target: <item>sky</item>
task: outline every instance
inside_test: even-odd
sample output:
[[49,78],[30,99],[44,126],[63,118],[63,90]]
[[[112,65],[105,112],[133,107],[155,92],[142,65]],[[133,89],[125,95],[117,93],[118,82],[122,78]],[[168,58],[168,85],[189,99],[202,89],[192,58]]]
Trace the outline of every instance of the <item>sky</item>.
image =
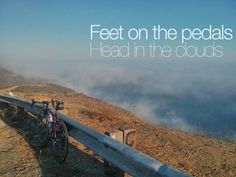
[[[172,27],[178,29],[185,27],[194,28],[202,28],[211,25],[217,27],[223,24],[232,29],[234,35],[236,30],[236,22],[235,18],[236,14],[236,2],[233,0],[210,0],[206,1],[202,0],[162,1],[149,0],[149,1],[122,0],[118,1],[110,0],[98,1],[72,0],[68,1],[58,0],[53,0],[49,1],[43,0],[39,1],[33,0],[10,0],[0,0],[0,58],[17,60],[18,59],[28,59],[32,60],[43,59],[49,60],[54,59],[83,59],[92,58],[89,56],[90,28],[90,24],[100,24],[108,28],[117,27],[121,25],[126,28],[151,27],[154,25],[160,24],[167,28]],[[236,41],[234,37],[232,41],[220,41],[219,44],[223,45],[224,49],[225,58],[235,58],[235,49]],[[204,44],[205,41],[201,41],[197,44]],[[158,41],[161,43],[164,41]]]

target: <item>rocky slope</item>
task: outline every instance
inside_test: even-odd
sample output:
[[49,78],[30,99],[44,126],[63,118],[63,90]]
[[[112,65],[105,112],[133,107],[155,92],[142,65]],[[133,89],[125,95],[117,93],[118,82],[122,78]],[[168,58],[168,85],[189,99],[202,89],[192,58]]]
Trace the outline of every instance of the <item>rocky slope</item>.
[[[84,124],[101,132],[110,131],[108,132],[113,132],[120,128],[135,128],[137,131],[137,139],[136,148],[141,151],[157,159],[184,171],[196,176],[217,176],[221,177],[225,176],[230,177],[236,176],[236,143],[220,139],[213,139],[203,135],[198,135],[173,129],[169,129],[156,125],[150,123],[141,118],[137,117],[131,113],[125,110],[102,101],[74,91],[54,84],[30,84],[26,85],[21,85],[2,89],[0,92],[5,93],[10,93],[28,99],[44,99],[59,98],[65,102],[65,108],[64,113],[74,118]],[[77,143],[75,146],[79,146]]]

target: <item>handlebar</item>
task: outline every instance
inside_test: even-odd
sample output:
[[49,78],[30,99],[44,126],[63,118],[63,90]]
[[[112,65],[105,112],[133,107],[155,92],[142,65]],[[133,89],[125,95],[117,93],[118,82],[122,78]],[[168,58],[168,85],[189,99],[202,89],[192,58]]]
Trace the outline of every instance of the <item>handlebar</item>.
[[52,102],[50,101],[35,101],[33,98],[32,100],[32,105],[37,104],[35,103],[50,105],[48,104]]
[[32,100],[32,106],[37,103],[42,104],[44,104],[48,107],[50,103],[51,103],[54,109],[58,110],[58,106],[59,104],[63,104],[64,105],[63,101],[55,99],[56,100],[52,99],[51,101],[44,101],[46,100],[42,101],[35,101],[33,98]]

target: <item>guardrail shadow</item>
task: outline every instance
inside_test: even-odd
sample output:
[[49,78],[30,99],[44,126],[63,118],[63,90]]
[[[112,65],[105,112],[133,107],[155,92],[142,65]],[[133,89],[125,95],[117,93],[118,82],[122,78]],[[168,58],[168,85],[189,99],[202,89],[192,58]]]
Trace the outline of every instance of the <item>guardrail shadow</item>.
[[61,176],[66,177],[102,177],[109,176],[105,172],[105,168],[102,161],[97,158],[91,151],[87,150],[83,150],[78,149],[77,144],[71,143],[72,139],[69,139],[69,147],[67,159],[65,163],[61,165],[57,164],[53,157],[52,151],[51,144],[44,148],[40,147],[37,139],[36,124],[37,122],[35,117],[25,112],[23,108],[18,107],[9,105],[6,103],[0,102],[0,110],[2,110],[4,115],[2,119],[6,124],[12,127],[17,130],[17,131],[24,139],[30,146],[42,170],[42,177],[54,176],[59,177]]

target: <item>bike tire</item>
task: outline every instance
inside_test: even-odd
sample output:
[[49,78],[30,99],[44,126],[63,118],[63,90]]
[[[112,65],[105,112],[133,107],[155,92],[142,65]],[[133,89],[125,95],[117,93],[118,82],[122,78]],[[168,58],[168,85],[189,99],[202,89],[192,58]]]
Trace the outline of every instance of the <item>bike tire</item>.
[[39,116],[38,118],[37,129],[38,139],[41,146],[44,147],[48,145],[50,137],[49,138],[50,134],[50,131],[48,125],[43,122],[43,117]]
[[55,126],[58,126],[59,129],[56,134],[56,139],[54,139],[53,144],[53,155],[57,163],[62,164],[66,160],[68,152],[68,133],[67,128],[64,122],[60,120],[58,120]]

